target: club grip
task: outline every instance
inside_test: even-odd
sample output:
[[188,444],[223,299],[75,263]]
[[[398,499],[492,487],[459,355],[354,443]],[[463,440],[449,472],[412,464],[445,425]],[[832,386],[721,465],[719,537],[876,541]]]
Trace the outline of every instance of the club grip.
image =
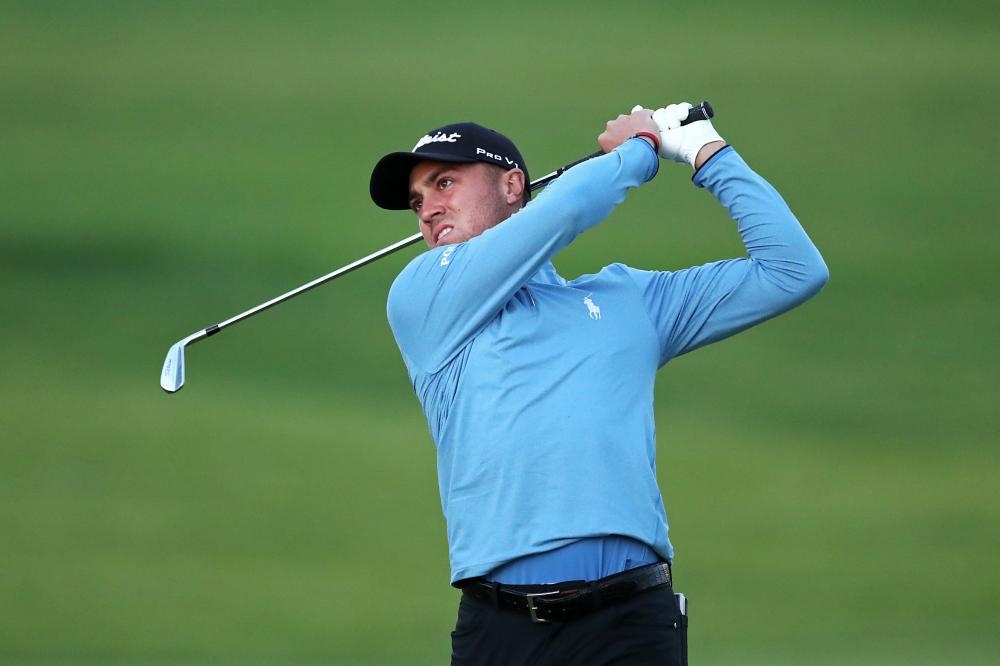
[[703,101],[689,110],[687,117],[680,122],[682,126],[690,124],[698,121],[710,119],[714,117],[714,110],[708,101]]
[[[557,178],[569,169],[588,160],[604,155],[603,150],[598,150],[593,153],[568,164],[547,175],[540,178],[529,183],[528,187],[530,191],[534,191],[545,186],[553,180]],[[687,117],[681,121],[681,126],[687,125],[698,121],[710,119],[714,116],[714,109],[708,101],[702,101],[701,103],[689,109]]]

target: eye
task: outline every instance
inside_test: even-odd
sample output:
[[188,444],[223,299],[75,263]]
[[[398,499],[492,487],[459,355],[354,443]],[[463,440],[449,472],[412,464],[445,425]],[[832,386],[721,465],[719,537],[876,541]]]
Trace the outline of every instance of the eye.
[[415,199],[410,202],[410,207],[413,212],[418,213],[420,210],[423,201],[419,199]]
[[442,177],[438,182],[438,188],[443,190],[451,186],[454,182],[452,178],[448,177]]

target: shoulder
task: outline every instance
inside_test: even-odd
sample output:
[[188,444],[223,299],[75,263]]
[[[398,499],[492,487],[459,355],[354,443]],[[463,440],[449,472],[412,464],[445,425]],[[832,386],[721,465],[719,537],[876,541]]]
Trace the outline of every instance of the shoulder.
[[430,249],[413,258],[394,279],[389,290],[387,300],[387,310],[391,322],[412,317],[423,317],[430,303],[441,288],[456,253],[460,251],[462,244],[454,244]]
[[390,291],[390,300],[394,291],[403,290],[425,281],[439,271],[437,269],[443,268],[448,265],[450,257],[456,246],[452,245],[427,250],[410,260],[393,281]]
[[434,261],[430,251],[425,251],[408,262],[395,278],[390,287],[388,295],[387,304],[390,316],[398,307],[411,299],[411,294],[420,289],[421,276],[426,275],[428,266]]

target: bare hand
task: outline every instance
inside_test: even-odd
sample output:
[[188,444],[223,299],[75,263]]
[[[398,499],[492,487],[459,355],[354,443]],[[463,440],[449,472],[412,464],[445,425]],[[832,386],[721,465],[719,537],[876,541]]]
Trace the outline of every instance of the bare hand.
[[[659,129],[657,125],[652,119],[652,110],[639,108],[628,115],[620,115],[615,119],[608,122],[605,131],[598,136],[598,143],[605,153],[610,152],[627,140],[631,138],[638,132],[643,131],[650,132],[655,135],[659,136]],[[655,147],[653,141],[643,137],[650,145]]]

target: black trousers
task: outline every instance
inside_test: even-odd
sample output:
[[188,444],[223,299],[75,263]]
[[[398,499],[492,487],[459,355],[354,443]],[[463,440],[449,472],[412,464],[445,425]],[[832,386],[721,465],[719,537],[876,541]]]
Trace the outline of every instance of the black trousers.
[[672,588],[662,587],[641,593],[621,603],[603,608],[570,622],[533,623],[527,615],[511,610],[495,608],[492,604],[463,595],[459,607],[456,627],[452,634],[452,666],[539,666],[558,665],[587,666],[687,666],[687,617],[682,615]]

